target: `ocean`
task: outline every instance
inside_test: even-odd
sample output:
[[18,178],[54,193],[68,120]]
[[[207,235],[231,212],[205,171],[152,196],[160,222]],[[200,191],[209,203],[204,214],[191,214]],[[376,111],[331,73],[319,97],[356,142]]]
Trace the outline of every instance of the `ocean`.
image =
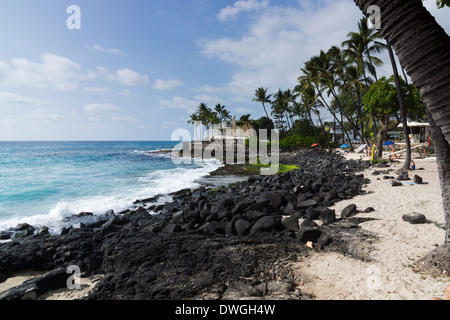
[[159,153],[151,154],[147,151],[170,150],[180,142],[164,142],[150,141],[148,142],[0,142],[0,231],[13,227],[20,223],[28,223],[34,226],[48,226],[51,232],[59,232],[64,226],[65,219],[81,212],[91,212],[95,215],[101,215],[112,209],[117,213],[130,207],[135,200],[161,195],[160,202],[169,201],[167,194],[186,188],[196,188],[201,186],[202,178],[222,165],[216,160],[206,160],[200,164],[174,164],[169,154]]

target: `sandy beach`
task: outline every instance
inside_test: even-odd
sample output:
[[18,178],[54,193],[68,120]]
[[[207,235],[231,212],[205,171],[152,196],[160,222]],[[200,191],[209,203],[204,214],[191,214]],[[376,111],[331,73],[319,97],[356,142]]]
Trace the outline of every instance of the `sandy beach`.
[[[375,234],[379,239],[372,246],[368,263],[335,253],[313,253],[311,257],[300,262],[295,266],[302,279],[309,279],[304,283],[303,290],[311,294],[318,300],[427,300],[442,296],[446,284],[450,284],[450,278],[445,275],[438,277],[416,271],[416,263],[437,246],[442,244],[445,238],[444,223],[444,219],[436,160],[414,159],[417,170],[408,172],[411,178],[416,174],[422,177],[426,184],[420,185],[406,184],[400,187],[392,187],[391,180],[384,180],[382,175],[372,175],[375,170],[394,169],[389,175],[396,176],[395,171],[401,169],[403,161],[391,163],[390,168],[372,168],[363,173],[372,181],[365,189],[368,193],[349,200],[341,201],[333,207],[338,215],[349,204],[356,204],[358,209],[362,211],[372,206],[376,211],[358,214],[358,218],[372,218],[373,220],[362,223],[360,227]],[[415,212],[424,214],[428,220],[426,224],[413,225],[402,220],[403,215]],[[360,159],[360,154],[346,154],[347,158]]]
[[[341,211],[350,204],[356,204],[358,210],[363,211],[371,206],[375,210],[368,213],[359,212],[356,217],[364,221],[359,224],[360,228],[373,235],[376,240],[363,245],[367,250],[367,256],[363,260],[350,257],[337,252],[312,250],[307,256],[301,256],[288,267],[294,272],[300,290],[317,300],[430,300],[435,297],[442,297],[446,285],[450,283],[450,275],[442,274],[438,276],[418,270],[418,261],[438,246],[442,244],[445,236],[444,219],[436,160],[432,159],[414,159],[416,163],[416,170],[407,172],[412,179],[416,174],[423,178],[424,184],[413,184],[409,181],[405,181],[403,186],[393,187],[390,179],[384,179],[384,176],[398,177],[397,171],[402,168],[402,160],[392,163],[386,168],[371,168],[363,172],[364,176],[372,181],[363,188],[366,192],[349,200],[340,201],[332,207],[336,212],[336,216],[340,217]],[[55,300],[69,300],[85,298],[97,283],[98,278],[82,279],[82,290],[60,289],[43,295],[40,299]],[[40,274],[23,272],[12,277],[0,285],[0,292],[6,290]],[[402,217],[413,212],[424,214],[427,219],[427,223],[414,225],[403,220]],[[360,159],[360,154],[344,154],[347,159]],[[382,174],[374,175],[375,171],[383,171]]]

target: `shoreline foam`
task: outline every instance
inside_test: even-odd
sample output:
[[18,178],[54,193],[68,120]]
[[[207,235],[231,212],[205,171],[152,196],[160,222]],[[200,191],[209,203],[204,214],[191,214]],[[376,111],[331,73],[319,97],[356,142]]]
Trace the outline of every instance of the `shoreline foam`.
[[[428,274],[418,273],[413,264],[443,242],[445,232],[438,227],[444,220],[435,160],[416,160],[417,169],[422,167],[426,170],[418,170],[414,172],[422,176],[427,185],[414,185],[394,188],[381,176],[371,175],[377,168],[368,169],[362,173],[373,181],[365,189],[367,193],[348,200],[342,200],[332,207],[338,216],[342,209],[350,203],[356,204],[359,210],[363,210],[371,205],[376,211],[369,213],[359,213],[358,218],[370,218],[370,221],[360,223],[361,228],[377,236],[379,240],[374,243],[370,255],[370,261],[362,261],[348,257],[336,252],[312,252],[307,258],[302,257],[290,267],[297,272],[297,277],[302,279],[301,290],[319,300],[381,300],[392,299],[405,300],[430,299],[435,296],[440,296],[448,277],[436,278]],[[412,208],[416,212],[428,210],[423,212],[432,223],[421,225],[412,225],[402,220],[402,214],[411,213]],[[73,291],[69,297],[60,292],[57,299],[74,299]],[[401,163],[394,163],[391,168],[398,171]]]

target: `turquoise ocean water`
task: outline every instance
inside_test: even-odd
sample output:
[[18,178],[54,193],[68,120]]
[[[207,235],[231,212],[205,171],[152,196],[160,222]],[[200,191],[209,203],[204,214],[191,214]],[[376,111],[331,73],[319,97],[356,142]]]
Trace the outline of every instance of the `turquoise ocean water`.
[[198,188],[200,179],[221,165],[212,160],[199,164],[174,164],[169,154],[150,154],[146,151],[167,150],[176,146],[178,142],[152,142],[0,142],[0,231],[24,222],[37,226],[45,225],[56,232],[62,227],[62,222],[65,218],[84,211],[100,215],[111,209],[118,212],[131,206],[135,200],[160,195],[165,195],[183,188]]

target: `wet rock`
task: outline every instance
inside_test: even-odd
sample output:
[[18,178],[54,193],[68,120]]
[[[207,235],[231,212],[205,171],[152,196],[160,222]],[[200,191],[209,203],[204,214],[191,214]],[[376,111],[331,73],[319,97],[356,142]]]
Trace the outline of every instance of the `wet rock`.
[[0,240],[7,240],[11,239],[11,238],[13,234],[13,232],[7,231],[1,231],[0,234]]
[[93,213],[91,212],[82,212],[80,213],[75,215],[75,217],[82,217],[93,216]]

